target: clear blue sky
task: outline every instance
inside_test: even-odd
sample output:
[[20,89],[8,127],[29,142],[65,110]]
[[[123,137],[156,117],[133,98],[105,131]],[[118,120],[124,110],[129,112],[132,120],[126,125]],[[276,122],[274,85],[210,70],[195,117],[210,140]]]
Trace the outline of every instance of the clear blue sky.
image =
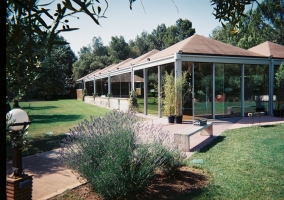
[[[73,28],[80,28],[79,30],[63,33],[62,36],[69,42],[72,49],[76,54],[80,49],[82,47],[92,43],[92,37],[101,37],[103,41],[104,45],[109,45],[112,36],[123,36],[126,42],[134,38],[144,30],[150,33],[160,24],[164,23],[167,27],[175,24],[176,20],[180,18],[190,20],[198,35],[199,34],[208,37],[214,28],[221,25],[212,14],[213,10],[209,0],[174,0],[174,4],[172,0],[136,0],[133,4],[131,11],[129,7],[129,0],[108,0],[109,6],[105,14],[106,18],[101,18],[100,21],[101,26],[96,25],[89,16],[82,14],[77,15],[80,19],[69,17],[69,26]],[[100,4],[95,1],[95,7],[99,5],[104,9],[106,4],[104,0],[100,0]],[[54,10],[56,6],[55,2],[49,9]],[[39,4],[49,1],[47,0],[40,0]],[[57,2],[61,0],[56,0]]]

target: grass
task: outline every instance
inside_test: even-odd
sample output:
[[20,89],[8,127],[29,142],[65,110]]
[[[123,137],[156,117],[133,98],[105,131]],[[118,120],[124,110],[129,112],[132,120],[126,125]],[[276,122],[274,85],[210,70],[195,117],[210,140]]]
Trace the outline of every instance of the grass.
[[[24,102],[20,102],[21,109],[25,110],[28,114],[31,122],[32,122],[28,130],[28,138],[30,142],[30,146],[28,151],[23,152],[23,156],[31,155],[54,149],[59,147],[59,142],[65,137],[65,133],[68,133],[70,128],[74,127],[81,121],[85,119],[89,119],[91,115],[98,116],[96,117],[103,116],[111,110],[104,108],[88,104],[78,100],[60,100],[56,101],[40,101]],[[7,145],[6,156],[7,158],[11,159],[11,151],[10,145]]]
[[[284,150],[284,124],[278,124],[280,125],[258,126],[231,130],[227,130],[210,144],[194,154],[188,161],[188,166],[205,169],[211,176],[210,186],[201,191],[196,194],[191,194],[192,199],[280,199],[284,199],[284,158],[283,154]],[[193,164],[191,161],[195,159],[203,159],[203,164]]]

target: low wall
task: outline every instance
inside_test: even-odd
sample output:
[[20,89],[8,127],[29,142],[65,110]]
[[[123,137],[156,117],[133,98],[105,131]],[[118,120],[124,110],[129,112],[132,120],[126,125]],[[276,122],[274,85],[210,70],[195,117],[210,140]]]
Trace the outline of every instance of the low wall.
[[112,109],[117,109],[121,111],[127,112],[128,110],[128,99],[126,98],[115,98],[99,97],[95,97],[95,101],[94,98],[91,96],[85,96],[85,102],[88,103],[96,105],[102,107],[104,107]]
[[81,89],[76,89],[77,99],[78,100],[82,100],[83,96],[83,90]]

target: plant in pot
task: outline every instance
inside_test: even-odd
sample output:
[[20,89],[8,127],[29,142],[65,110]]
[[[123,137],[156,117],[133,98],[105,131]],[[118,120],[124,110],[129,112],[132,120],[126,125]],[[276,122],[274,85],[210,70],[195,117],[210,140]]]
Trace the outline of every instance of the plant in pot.
[[162,99],[164,111],[166,112],[168,118],[168,122],[170,123],[174,123],[174,118],[175,100],[175,95],[174,78],[172,70],[170,74],[167,73],[167,71],[163,77],[163,97]]
[[176,79],[175,90],[175,117],[176,123],[181,124],[182,122],[182,108],[184,103],[189,99],[190,95],[190,87],[187,86],[187,72],[183,72],[181,76],[180,77]]
[[284,63],[283,61],[278,70],[275,74],[275,87],[276,103],[276,108],[272,111],[274,112],[274,116],[281,117],[279,116],[284,116],[283,101],[284,103],[284,91],[283,93],[284,86]]

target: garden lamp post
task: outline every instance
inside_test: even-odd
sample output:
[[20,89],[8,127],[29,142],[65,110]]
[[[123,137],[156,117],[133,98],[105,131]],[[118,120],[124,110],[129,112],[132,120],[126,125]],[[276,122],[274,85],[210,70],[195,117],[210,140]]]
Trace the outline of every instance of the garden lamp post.
[[10,176],[11,178],[20,177],[24,176],[22,164],[22,149],[21,149],[23,145],[22,142],[22,131],[24,131],[28,128],[31,123],[27,114],[24,110],[17,108],[9,111],[6,116],[8,119],[8,125],[10,128],[9,133],[11,137],[11,142],[13,150],[13,157],[12,164],[13,172]]

